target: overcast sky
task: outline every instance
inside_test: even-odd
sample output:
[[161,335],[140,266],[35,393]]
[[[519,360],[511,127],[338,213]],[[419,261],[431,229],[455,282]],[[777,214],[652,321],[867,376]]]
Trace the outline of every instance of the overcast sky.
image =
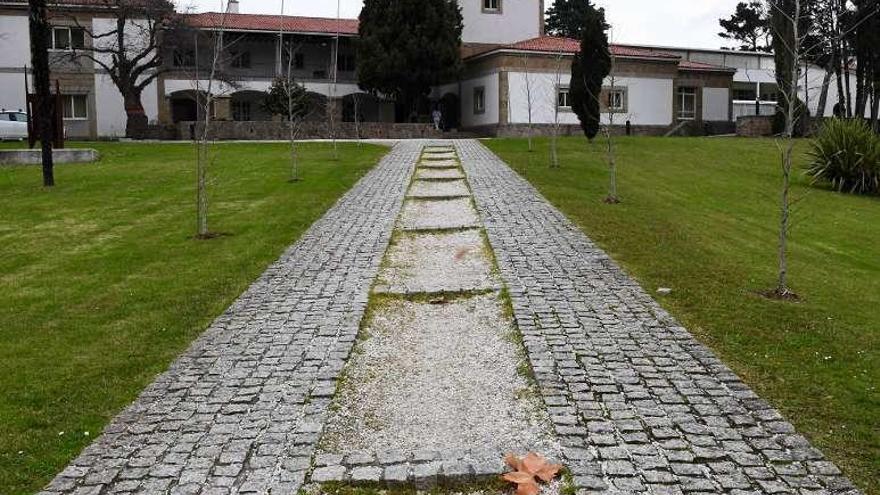
[[[717,36],[719,29],[718,18],[730,16],[739,0],[597,0],[598,4],[605,7],[614,29],[613,36],[615,42],[712,48],[718,48],[725,45],[725,41]],[[285,14],[293,15],[336,17],[336,2],[332,0],[285,0]],[[282,0],[240,0],[242,13],[259,13],[278,14],[281,8]],[[226,0],[178,0],[179,6],[197,11],[219,10],[221,4],[225,5]],[[356,18],[362,6],[362,0],[340,0],[341,16]],[[551,4],[553,0],[546,0],[547,5]]]

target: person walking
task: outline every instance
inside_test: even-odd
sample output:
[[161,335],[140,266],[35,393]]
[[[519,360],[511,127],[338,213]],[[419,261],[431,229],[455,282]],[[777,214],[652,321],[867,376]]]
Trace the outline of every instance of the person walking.
[[441,130],[442,114],[442,113],[439,107],[436,107],[432,113],[432,117],[434,124],[435,130],[439,131]]

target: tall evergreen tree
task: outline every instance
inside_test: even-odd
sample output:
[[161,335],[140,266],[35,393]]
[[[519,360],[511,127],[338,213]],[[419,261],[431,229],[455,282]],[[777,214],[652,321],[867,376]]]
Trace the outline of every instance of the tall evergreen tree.
[[591,10],[596,10],[589,0],[555,0],[554,4],[547,12],[546,25],[545,23],[547,33],[551,35],[579,39],[582,37],[585,24],[585,19]]
[[462,66],[460,48],[463,23],[460,8],[455,0],[366,0],[360,15],[357,74],[361,88],[372,93],[394,98],[407,113],[415,111],[419,101],[429,93],[431,86],[455,80],[459,74]]
[[571,107],[578,117],[582,128],[587,138],[592,141],[599,132],[600,122],[600,97],[604,80],[610,73],[612,64],[607,32],[609,26],[606,21],[604,9],[597,8],[587,1],[587,9],[584,13],[579,52],[575,55],[572,63],[570,89]]
[[734,14],[730,18],[718,20],[724,31],[719,34],[719,37],[736,41],[741,44],[734,48],[746,51],[758,51],[769,52],[771,48],[771,29],[769,16],[763,2],[759,0],[752,0],[747,3],[742,1],[738,3]]

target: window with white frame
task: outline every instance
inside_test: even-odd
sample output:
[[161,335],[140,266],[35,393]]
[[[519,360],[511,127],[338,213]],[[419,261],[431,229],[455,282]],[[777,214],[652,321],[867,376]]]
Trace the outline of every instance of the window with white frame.
[[696,119],[697,103],[696,99],[697,95],[697,89],[693,87],[678,87],[678,118],[681,120],[692,120]]
[[473,108],[474,114],[481,114],[485,112],[485,87],[475,87],[473,95]]
[[557,104],[560,109],[571,109],[571,96],[569,87],[557,87]]
[[63,95],[62,99],[63,111],[63,118],[66,120],[84,120],[88,119],[88,95]]
[[64,26],[60,26],[52,28],[52,49],[57,50],[68,50],[83,49],[85,46],[85,32],[83,28]]
[[501,4],[502,0],[482,0],[482,8],[483,12],[490,13],[501,13]]
[[618,89],[608,89],[606,95],[606,110],[612,112],[622,112],[626,111],[626,91],[623,89]]

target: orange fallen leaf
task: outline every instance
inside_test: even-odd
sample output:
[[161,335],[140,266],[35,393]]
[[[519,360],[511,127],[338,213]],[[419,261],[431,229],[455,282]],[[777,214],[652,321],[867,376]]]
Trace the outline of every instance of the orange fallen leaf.
[[532,481],[528,483],[522,483],[517,486],[516,495],[538,495],[540,492],[540,488],[536,482]]
[[541,480],[545,482],[549,482],[553,480],[558,474],[562,466],[557,464],[547,464],[540,469],[536,474]]
[[526,472],[520,471],[514,471],[503,475],[504,479],[513,483],[522,484],[535,483],[534,479],[534,475]]
[[460,261],[465,258],[465,256],[469,253],[470,249],[471,248],[460,248],[462,249],[458,249],[454,257],[455,262],[456,261]]
[[517,471],[521,471],[521,461],[517,456],[512,453],[508,453],[505,457],[505,461],[513,470]]

